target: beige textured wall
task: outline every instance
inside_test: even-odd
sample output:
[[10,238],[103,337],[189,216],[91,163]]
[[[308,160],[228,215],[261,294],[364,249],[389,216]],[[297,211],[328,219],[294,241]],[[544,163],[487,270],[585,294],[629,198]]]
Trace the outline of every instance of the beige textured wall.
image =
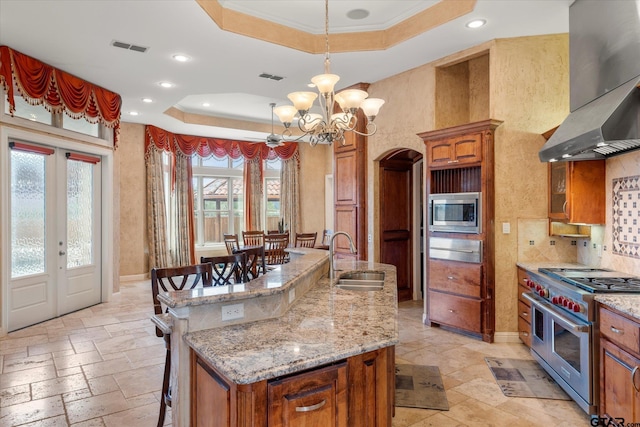
[[[120,216],[115,220],[120,223],[119,252],[120,269],[115,271],[116,276],[133,276],[149,273],[146,192],[146,170],[144,158],[144,125],[123,123],[121,130],[121,138],[116,155],[116,161],[121,180],[115,182],[119,192]],[[301,217],[303,231],[317,231],[320,240],[324,227],[324,186],[325,174],[331,173],[330,150],[327,146],[312,146],[301,143],[299,148],[301,160]],[[200,251],[197,256],[214,254]]]
[[[545,141],[541,134],[559,124],[569,112],[568,49],[568,34],[497,40],[491,52],[490,76],[491,98],[491,117],[505,122],[496,130],[495,157],[495,280],[496,332],[517,331],[517,273],[515,265],[518,260],[518,220],[522,218],[547,219],[547,164],[539,162],[538,153]],[[512,233],[502,234],[502,225],[505,221],[511,225]]]
[[123,123],[121,127],[121,139],[116,152],[120,170],[119,192],[120,214],[119,220],[120,224],[120,265],[119,276],[127,276],[145,274],[149,274],[147,224],[146,189],[146,172],[144,156],[144,125],[127,123]]
[[[489,50],[489,99],[484,98],[478,84],[470,80],[470,91],[475,94],[473,117],[479,120],[482,115],[480,105],[489,106],[489,118],[505,121],[496,131],[495,161],[496,221],[496,272],[496,332],[517,332],[517,285],[516,267],[518,248],[518,222],[520,218],[545,219],[547,215],[546,165],[539,162],[537,154],[544,141],[541,134],[560,123],[568,113],[568,34],[504,39],[486,43],[370,85],[370,94],[387,100],[377,120],[379,130],[377,134],[369,138],[368,161],[369,232],[375,234],[374,243],[369,246],[370,259],[377,259],[379,251],[378,230],[379,198],[377,192],[377,160],[386,153],[400,147],[412,148],[424,154],[424,145],[416,133],[435,129],[435,67],[455,64],[466,59],[477,58],[470,62],[472,69],[486,69],[485,58],[479,57]],[[511,234],[501,234],[502,222],[511,223]]]

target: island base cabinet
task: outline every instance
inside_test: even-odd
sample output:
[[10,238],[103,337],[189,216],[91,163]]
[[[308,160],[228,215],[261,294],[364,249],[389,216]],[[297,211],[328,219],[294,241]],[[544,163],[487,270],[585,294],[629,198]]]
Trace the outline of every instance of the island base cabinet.
[[247,384],[235,384],[191,350],[191,427],[391,427],[395,392],[395,348],[391,346],[350,357],[337,363],[278,378]]
[[268,427],[347,427],[347,363],[343,363],[311,371],[274,381],[268,383]]

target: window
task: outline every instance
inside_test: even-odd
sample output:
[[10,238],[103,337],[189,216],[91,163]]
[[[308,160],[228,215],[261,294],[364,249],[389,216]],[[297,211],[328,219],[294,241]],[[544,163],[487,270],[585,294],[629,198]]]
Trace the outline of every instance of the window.
[[[241,235],[244,228],[244,184],[243,180],[244,166],[244,158],[232,159],[228,156],[221,158],[213,156],[204,159],[194,154],[192,158],[193,170],[193,189],[195,236],[196,245],[207,245],[222,242],[224,233]],[[264,166],[264,218],[265,230],[277,230],[281,218],[280,205],[280,178],[281,160],[279,158],[272,160],[266,160]]]
[[[20,117],[35,122],[83,134],[102,139],[108,139],[103,136],[107,134],[99,123],[91,123],[83,117],[74,119],[63,113],[53,114],[46,109],[43,105],[30,105],[20,94],[14,85],[14,96],[15,106],[14,117]],[[8,97],[5,93],[4,98],[4,113],[10,116],[10,106],[8,101]],[[4,92],[0,89],[0,93]]]
[[219,158],[214,156],[204,159],[194,154],[192,158],[193,166],[194,216],[196,233],[196,245],[206,245],[223,241],[223,233],[240,234],[244,228],[244,219],[243,176],[244,158],[234,160],[229,157]]
[[280,171],[282,167],[282,162],[280,158],[277,158],[273,160],[265,160],[264,177],[265,175],[264,190],[265,200],[263,205],[265,208],[265,220],[264,222],[266,230],[278,230],[278,224],[281,219],[280,201],[281,199],[281,188]]

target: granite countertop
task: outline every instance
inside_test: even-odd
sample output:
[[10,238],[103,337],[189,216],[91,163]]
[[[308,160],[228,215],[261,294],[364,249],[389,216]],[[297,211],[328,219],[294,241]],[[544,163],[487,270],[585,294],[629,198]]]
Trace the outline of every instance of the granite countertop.
[[344,271],[383,270],[388,272],[383,290],[373,292],[357,292],[342,290],[332,286],[332,281],[324,277],[302,297],[294,303],[284,315],[279,318],[209,329],[185,334],[184,339],[198,354],[230,380],[238,384],[247,384],[284,375],[319,366],[377,349],[393,345],[398,342],[397,314],[397,290],[394,266],[363,261],[338,261],[337,268]]
[[165,292],[159,293],[158,299],[168,307],[173,308],[192,306],[272,295],[285,292],[293,280],[313,271],[328,258],[328,252],[324,250],[308,248],[289,248],[288,252],[294,255],[288,263],[272,267],[268,273],[246,283],[226,286],[218,286],[188,290]]
[[596,295],[595,300],[601,304],[608,306],[628,315],[640,321],[640,295],[636,294],[604,294],[602,295]]

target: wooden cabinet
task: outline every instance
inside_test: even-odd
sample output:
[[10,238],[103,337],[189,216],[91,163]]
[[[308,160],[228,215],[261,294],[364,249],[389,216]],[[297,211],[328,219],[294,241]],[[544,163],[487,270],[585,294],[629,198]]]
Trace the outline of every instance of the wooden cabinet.
[[482,266],[477,264],[432,259],[429,263],[430,268],[429,283],[429,305],[430,321],[439,324],[447,325],[475,333],[482,332],[481,322],[483,302],[481,298]]
[[485,341],[493,342],[495,327],[494,274],[494,203],[494,131],[502,122],[494,120],[485,120],[419,134],[426,146],[426,162],[425,184],[427,195],[444,193],[479,192],[481,199],[481,234],[452,233],[429,231],[428,238],[439,237],[457,239],[480,240],[482,244],[482,262],[477,264],[431,258],[427,258],[426,270],[427,276],[426,288],[428,301],[427,314],[428,324],[435,326],[442,324],[479,336]]
[[[335,251],[338,258],[350,258],[362,260],[367,260],[367,202],[366,193],[367,171],[367,137],[353,132],[345,132],[344,137],[344,142],[333,142],[334,158],[334,194],[335,204],[334,225],[335,231],[345,231],[349,233],[353,240],[356,250],[356,254],[351,254],[347,239],[343,236],[337,236]],[[361,132],[366,132],[366,117],[359,110],[357,130]],[[367,91],[369,84],[360,83],[346,89],[358,89]]]
[[191,427],[236,427],[243,426],[266,427],[326,427],[391,427],[395,388],[395,368],[394,347],[390,346],[351,357],[333,364],[281,377],[249,384],[235,384],[191,350]]
[[450,167],[454,165],[478,163],[482,161],[482,133],[471,133],[471,134],[431,141],[427,145],[427,158],[429,167]]
[[525,281],[527,277],[525,269],[519,268],[517,269],[518,281],[518,331],[520,340],[529,347],[531,347],[531,302],[521,295],[525,292],[530,292],[530,289],[526,286]]
[[268,383],[268,427],[324,426],[347,427],[347,364],[344,362],[339,364],[296,375]]
[[563,162],[549,162],[549,204],[548,215],[550,220],[569,223],[594,224],[605,224],[605,160],[593,160],[591,161]]
[[599,311],[600,337],[600,397],[599,416],[616,420],[622,418],[628,423],[640,421],[640,323],[636,320],[605,306],[600,306]]

